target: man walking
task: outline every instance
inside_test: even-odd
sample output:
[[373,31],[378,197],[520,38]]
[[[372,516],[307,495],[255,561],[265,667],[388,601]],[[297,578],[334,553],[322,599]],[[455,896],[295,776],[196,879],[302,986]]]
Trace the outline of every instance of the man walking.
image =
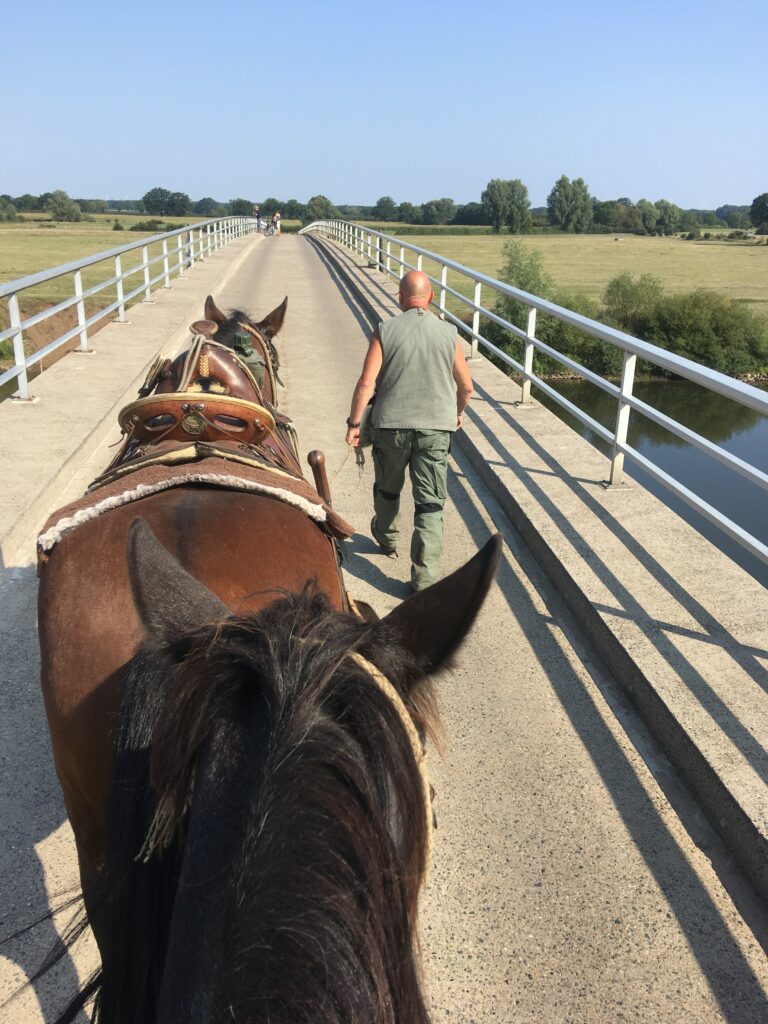
[[474,388],[455,328],[428,311],[434,294],[427,274],[412,270],[401,278],[398,299],[402,313],[379,325],[370,342],[359,381],[353,395],[345,442],[353,446],[359,445],[361,416],[375,388],[376,398],[373,408],[374,517],[371,523],[372,536],[384,553],[395,556],[397,549],[400,495],[408,468],[415,503],[414,530],[411,543],[411,588],[417,592],[436,581],[443,540],[443,510],[447,492],[447,466],[452,433],[461,428],[464,411]]

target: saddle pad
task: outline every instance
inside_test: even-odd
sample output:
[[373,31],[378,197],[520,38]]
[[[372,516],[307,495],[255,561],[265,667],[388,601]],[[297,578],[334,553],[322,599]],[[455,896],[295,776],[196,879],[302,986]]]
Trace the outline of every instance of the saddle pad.
[[266,468],[236,464],[224,459],[213,457],[177,466],[155,465],[136,470],[127,478],[118,478],[58,510],[50,516],[38,538],[38,553],[41,558],[54,547],[64,535],[96,517],[113,509],[156,493],[180,486],[203,485],[266,495],[296,507],[316,522],[332,537],[343,539],[355,533],[354,529],[329,506],[306,481]]

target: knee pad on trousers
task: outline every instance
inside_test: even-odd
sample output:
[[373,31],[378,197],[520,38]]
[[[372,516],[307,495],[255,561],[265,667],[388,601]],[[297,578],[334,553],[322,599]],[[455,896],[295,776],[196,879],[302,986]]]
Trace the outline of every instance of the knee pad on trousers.
[[378,487],[376,483],[373,484],[374,496],[378,495],[389,501],[397,501],[401,495],[397,493],[386,491]]
[[432,502],[428,503],[415,503],[415,513],[418,515],[423,514],[434,513],[443,511],[444,504],[439,502]]

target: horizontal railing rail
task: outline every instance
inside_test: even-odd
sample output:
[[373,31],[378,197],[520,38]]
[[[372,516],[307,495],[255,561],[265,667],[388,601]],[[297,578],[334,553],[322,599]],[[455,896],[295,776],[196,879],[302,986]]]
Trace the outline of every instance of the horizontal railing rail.
[[[152,289],[162,281],[164,288],[170,288],[172,276],[182,277],[185,271],[230,241],[257,230],[257,221],[250,217],[223,217],[200,222],[149,237],[26,276],[0,285],[0,300],[6,300],[9,327],[0,331],[0,342],[12,339],[14,365],[0,375],[0,388],[12,381],[16,382],[18,399],[29,399],[29,370],[59,348],[79,335],[78,351],[89,351],[89,328],[115,311],[117,322],[126,323],[126,306],[143,293],[143,301],[150,302]],[[72,295],[31,315],[22,316],[19,296],[38,286],[72,275]],[[25,353],[24,335],[30,328],[74,307],[76,314],[76,324],[30,354]],[[83,288],[82,271],[106,261],[113,261],[114,273],[87,288]],[[86,309],[86,302],[105,290],[114,288],[116,296],[112,301],[90,313]],[[141,262],[125,270],[122,266],[123,256],[141,250]],[[161,250],[150,258],[149,249],[159,245]],[[129,280],[138,274],[139,281]]]
[[[433,305],[439,314],[455,324],[470,339],[474,356],[480,345],[522,377],[522,404],[530,403],[532,384],[611,446],[610,486],[622,483],[625,457],[648,473],[653,479],[762,561],[768,565],[768,546],[701,498],[627,443],[630,414],[634,410],[741,475],[763,490],[768,492],[768,474],[632,395],[638,358],[642,359],[768,417],[768,394],[760,389],[665,350],[423,248],[365,226],[345,221],[315,221],[299,233],[317,233],[347,247],[376,268],[398,280],[408,270],[422,270],[425,258],[440,267],[440,278],[428,274],[438,296]],[[537,313],[550,316],[623,351],[623,366],[619,384],[614,384],[536,338]],[[534,372],[534,358],[536,351],[546,355],[615,398],[617,405],[613,432],[596,421]],[[483,290],[521,303],[528,308],[526,329],[517,326],[482,303]],[[481,317],[500,326],[524,343],[522,363],[480,334]],[[462,276],[473,284],[472,299],[447,285],[448,270]],[[449,310],[445,304],[448,294],[472,313],[471,326]]]

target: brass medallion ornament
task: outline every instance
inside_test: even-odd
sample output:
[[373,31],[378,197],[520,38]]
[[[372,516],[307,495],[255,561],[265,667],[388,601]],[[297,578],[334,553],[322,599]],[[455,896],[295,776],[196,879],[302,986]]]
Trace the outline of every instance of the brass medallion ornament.
[[181,420],[181,426],[188,434],[195,435],[200,435],[206,430],[207,424],[205,418],[198,412],[193,411],[186,414]]

